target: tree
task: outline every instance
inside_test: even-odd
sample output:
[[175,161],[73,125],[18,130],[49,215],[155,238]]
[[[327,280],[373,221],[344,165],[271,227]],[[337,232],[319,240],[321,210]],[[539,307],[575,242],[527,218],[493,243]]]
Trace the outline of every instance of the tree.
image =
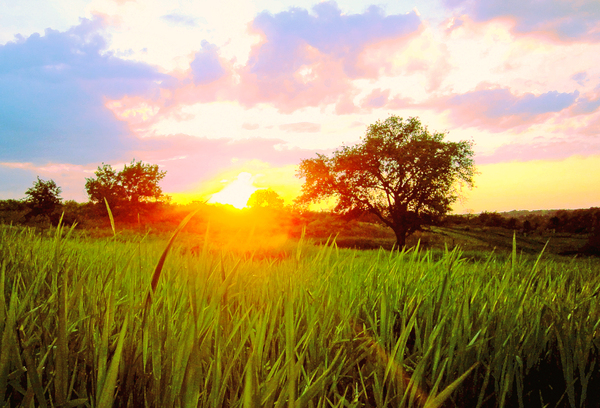
[[129,165],[125,165],[123,170],[119,172],[113,169],[111,165],[102,163],[95,172],[96,178],[86,178],[86,183],[85,187],[91,202],[100,203],[106,199],[111,208],[117,207],[124,204],[131,204],[135,206],[141,202],[146,202],[163,198],[162,190],[157,183],[166,176],[166,171],[160,171],[157,165],[146,164],[133,160]]
[[116,208],[124,200],[125,194],[125,190],[121,183],[121,179],[119,173],[113,169],[111,165],[103,163],[102,164],[101,168],[100,165],[95,173],[96,178],[86,178],[86,182],[85,187],[90,200],[95,203],[100,203],[106,200],[111,208]]
[[285,201],[280,197],[278,193],[271,189],[259,189],[254,192],[249,198],[247,202],[247,206],[251,208],[257,208],[262,207],[275,208],[282,209]]
[[42,215],[49,216],[54,212],[55,208],[61,204],[62,198],[60,197],[61,189],[53,180],[44,181],[38,176],[32,187],[25,191],[26,197],[24,200],[26,204],[31,210],[27,215],[27,220],[33,216]]
[[157,183],[165,177],[167,171],[160,171],[157,165],[143,164],[142,161],[136,162],[133,159],[129,166],[125,165],[123,170],[119,174],[126,196],[127,200],[132,203],[138,203],[141,201],[154,201],[159,200],[163,195],[162,190]]
[[297,200],[301,205],[332,197],[338,201],[333,212],[342,213],[362,211],[372,212],[395,232],[398,248],[404,248],[407,235],[428,224],[434,223],[450,209],[450,205],[459,197],[459,186],[473,186],[474,167],[472,143],[467,141],[455,142],[444,142],[445,133],[431,132],[416,118],[403,119],[394,115],[369,126],[364,138],[356,146],[345,146],[333,152],[331,158],[318,153],[317,158],[302,160],[297,176],[305,179],[301,194]]

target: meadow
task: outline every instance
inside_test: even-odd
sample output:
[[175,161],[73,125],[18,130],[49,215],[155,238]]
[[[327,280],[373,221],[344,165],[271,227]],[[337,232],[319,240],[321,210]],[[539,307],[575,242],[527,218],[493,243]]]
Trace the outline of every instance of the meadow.
[[278,243],[277,256],[263,256],[259,246],[248,252],[212,244],[210,227],[204,234],[184,234],[172,237],[149,234],[128,234],[112,229],[110,236],[92,237],[69,227],[52,228],[42,233],[31,228],[0,226],[0,406],[21,407],[381,407],[599,407],[600,369],[600,267],[597,259],[552,256],[543,251],[534,256],[521,254],[515,241],[507,256],[485,251],[479,258],[465,257],[459,246],[445,250],[367,251],[339,248],[333,239],[323,245],[313,245],[306,237]]

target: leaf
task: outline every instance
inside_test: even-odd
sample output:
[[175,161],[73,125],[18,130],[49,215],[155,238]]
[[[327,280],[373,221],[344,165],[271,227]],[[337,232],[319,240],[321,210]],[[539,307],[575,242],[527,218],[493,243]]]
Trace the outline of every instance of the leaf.
[[423,408],[437,408],[441,406],[450,396],[454,391],[478,365],[480,363],[475,363],[464,373],[457,379],[453,382],[445,389],[435,397],[432,399],[428,398]]
[[106,206],[110,221],[111,227],[113,232],[113,236],[116,236],[116,232],[114,219],[110,207],[106,198],[107,197],[104,197],[104,201]]
[[121,359],[124,341],[128,325],[128,319],[125,319],[123,326],[120,333],[116,349],[110,364],[102,390],[99,396],[99,400],[97,408],[112,408],[114,400],[114,395],[117,379],[118,370]]

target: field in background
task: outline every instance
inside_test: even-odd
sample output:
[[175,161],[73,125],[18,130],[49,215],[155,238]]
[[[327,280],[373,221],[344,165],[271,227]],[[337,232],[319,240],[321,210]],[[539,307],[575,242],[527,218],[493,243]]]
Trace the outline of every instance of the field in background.
[[[511,248],[499,254],[479,251],[477,257],[446,244],[449,250],[395,252],[345,250],[333,244],[314,246],[306,239],[261,238],[259,226],[241,230],[216,246],[225,236],[190,224],[190,230],[181,234],[167,256],[154,294],[147,303],[152,276],[168,241],[163,236],[130,230],[107,236],[52,228],[40,234],[31,229],[0,226],[0,379],[0,404],[7,400],[10,406],[88,406],[315,407],[451,406],[472,407],[591,407],[600,405],[595,389],[600,389],[600,301],[600,267],[597,259],[527,255],[537,244],[518,237],[515,249],[511,236],[498,232],[496,248]],[[476,246],[482,231],[440,228],[435,235],[463,241],[471,239]],[[419,238],[432,248],[434,242],[425,233]]]
[[[451,249],[459,246],[464,252],[474,255],[479,252],[481,257],[486,257],[488,252],[493,251],[506,254],[512,250],[513,235],[517,234],[517,242],[518,250],[526,254],[538,254],[544,249],[549,254],[576,255],[578,250],[584,246],[589,239],[589,235],[585,234],[559,233],[532,233],[526,234],[500,227],[432,226],[413,234],[407,238],[407,246],[413,247],[419,244],[422,248],[442,250],[447,247]],[[382,226],[374,226],[370,224],[362,223],[353,230],[341,229],[336,241],[339,246],[360,249],[376,249],[380,247],[391,250],[395,244],[395,237],[392,231]],[[328,241],[324,235],[318,235],[314,241],[320,243]]]
[[[305,230],[305,237],[316,243],[325,243],[334,236],[339,247],[362,249],[391,249],[396,241],[393,231],[371,214],[348,214],[343,216],[322,212],[313,212],[291,207],[273,208],[247,208],[239,210],[229,206],[194,203],[187,205],[173,205],[165,203],[140,203],[139,207],[114,208],[112,212],[118,226],[132,235],[149,233],[153,236],[168,236],[189,212],[200,210],[185,230],[192,235],[203,234],[209,228],[211,232],[211,242],[220,247],[227,247],[237,251],[252,252],[257,248],[279,248],[287,239],[298,240]],[[538,254],[548,242],[545,253],[573,256],[600,255],[600,208],[566,210],[513,211],[505,213],[486,212],[476,215],[446,215],[433,226],[427,227],[408,237],[407,243],[410,248],[420,242],[420,248],[440,250],[459,246],[469,258],[485,258],[486,254],[477,255],[482,252],[510,253],[512,246],[512,237],[516,232],[519,251],[533,255]],[[62,214],[63,222],[69,225],[77,223],[77,233],[98,237],[106,237],[112,235],[106,206],[68,201],[49,217],[28,217],[28,209],[25,203],[15,200],[0,200],[0,224],[25,225],[43,230],[57,224]]]

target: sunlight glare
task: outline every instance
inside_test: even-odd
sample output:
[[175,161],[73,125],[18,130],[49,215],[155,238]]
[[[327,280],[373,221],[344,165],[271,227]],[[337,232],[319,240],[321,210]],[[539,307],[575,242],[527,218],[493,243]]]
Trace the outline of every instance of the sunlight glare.
[[240,172],[237,179],[228,184],[224,189],[212,195],[208,202],[209,203],[229,204],[239,209],[244,208],[249,198],[257,189],[257,188],[253,186],[253,176],[247,172]]

